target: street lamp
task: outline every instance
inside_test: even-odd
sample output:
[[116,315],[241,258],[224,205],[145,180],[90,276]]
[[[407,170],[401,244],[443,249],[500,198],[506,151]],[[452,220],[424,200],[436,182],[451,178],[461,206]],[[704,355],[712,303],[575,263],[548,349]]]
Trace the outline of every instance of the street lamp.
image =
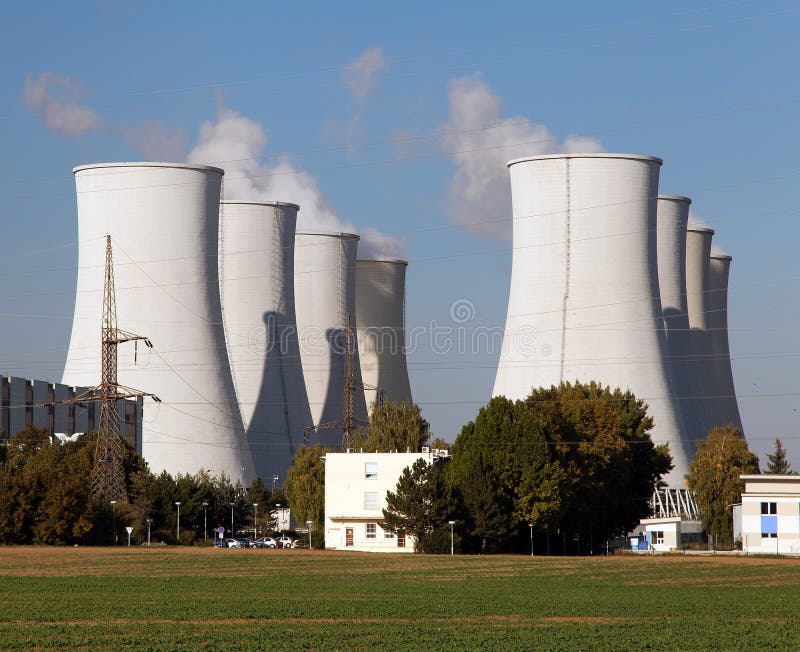
[[179,545],[180,541],[180,510],[181,502],[176,500],[175,504],[177,507],[177,518],[176,533],[176,537]]
[[309,520],[310,521],[306,521],[307,529],[308,527],[309,541],[309,551],[312,547],[312,539],[311,541],[312,533],[312,529],[313,521]]
[[257,539],[258,537],[257,519],[258,515],[258,503],[253,503],[254,509],[254,539]]
[[117,538],[116,527],[115,510],[115,506],[117,502],[116,500],[111,500],[110,503],[112,507],[112,512],[113,534],[113,545],[116,546]]
[[276,503],[276,529],[279,529],[280,533],[280,537],[282,540],[283,536],[282,523],[280,508],[281,507],[280,503]]
[[534,554],[533,547],[533,524],[529,522],[530,534],[530,542],[531,556],[535,555]]
[[235,502],[231,502],[230,504],[231,510],[231,538],[235,538],[234,533],[234,510]]
[[148,528],[147,533],[147,546],[150,547],[151,539],[150,535],[151,531],[151,527],[152,519],[148,518],[146,520]]
[[202,504],[204,508],[204,542],[208,541],[207,540],[207,508],[209,503],[205,501]]
[[448,521],[451,531],[451,556],[455,555],[454,554],[454,529],[455,521],[451,520],[452,521]]

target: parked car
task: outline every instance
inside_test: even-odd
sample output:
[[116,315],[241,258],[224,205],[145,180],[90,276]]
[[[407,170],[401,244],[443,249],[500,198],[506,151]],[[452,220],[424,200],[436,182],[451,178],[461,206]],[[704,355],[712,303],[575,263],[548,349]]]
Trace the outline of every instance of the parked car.
[[278,547],[278,543],[277,542],[274,538],[270,537],[263,537],[262,542],[263,540],[263,547],[272,548],[274,548],[273,549]]
[[241,541],[240,541],[236,539],[225,539],[228,548],[241,548],[243,547]]
[[285,548],[293,548],[295,541],[289,537],[285,535],[277,538],[278,547]]

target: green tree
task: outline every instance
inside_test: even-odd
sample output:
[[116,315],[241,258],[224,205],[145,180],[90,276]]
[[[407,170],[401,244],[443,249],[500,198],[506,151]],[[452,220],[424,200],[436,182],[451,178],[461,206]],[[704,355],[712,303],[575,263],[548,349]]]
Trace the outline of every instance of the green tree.
[[510,515],[514,509],[507,495],[499,492],[487,463],[482,455],[468,462],[463,474],[463,479],[459,486],[459,494],[460,502],[463,507],[464,525],[472,540],[464,542],[468,549],[472,548],[481,553],[498,551],[500,542],[507,541],[513,532],[514,526]]
[[384,519],[384,528],[392,532],[410,534],[415,538],[415,552],[422,552],[426,546],[426,540],[437,530],[442,530],[453,515],[453,501],[444,480],[441,463],[430,464],[421,457],[410,467],[406,467],[399,478],[395,492],[388,491],[386,498],[387,507],[382,510]]
[[419,406],[404,401],[400,404],[391,401],[387,401],[374,407],[370,420],[369,426],[357,430],[354,434],[354,446],[367,451],[392,452],[396,450],[402,452],[406,451],[417,452],[426,445],[430,437],[430,424],[422,417]]
[[787,458],[787,452],[780,438],[776,438],[775,443],[775,449],[773,453],[768,455],[768,464],[765,473],[770,474],[785,475],[792,474],[791,467]]
[[324,529],[324,509],[325,467],[323,459],[326,454],[333,451],[321,445],[317,445],[309,447],[301,447],[295,455],[292,467],[288,470],[284,490],[296,520],[300,522],[312,521],[314,530],[319,534],[312,538],[316,547],[324,547],[323,533]]
[[649,436],[654,422],[647,414],[647,406],[629,391],[613,390],[596,382],[584,383],[577,382],[533,391],[525,402],[545,424],[548,437],[554,444],[551,450],[565,474],[566,486],[562,495],[564,502],[560,527],[571,533],[590,535],[602,539],[630,531],[640,520],[649,514],[649,501],[662,476],[673,467],[667,446],[656,446]]
[[746,441],[740,430],[731,425],[711,429],[706,439],[697,441],[697,448],[687,478],[687,486],[695,494],[700,515],[706,532],[716,538],[719,546],[732,545],[732,528],[731,505],[741,502],[743,484],[739,475],[759,472],[758,457],[749,451]]
[[[479,411],[475,421],[465,425],[453,446],[453,458],[447,469],[448,482],[462,498],[466,512],[464,519],[468,528],[475,527],[466,540],[479,540],[479,550],[500,551],[513,547],[513,535],[531,522],[540,532],[555,526],[562,511],[561,487],[564,482],[564,474],[548,445],[544,423],[538,414],[523,402],[510,400],[504,397],[495,397]],[[474,486],[475,481],[491,489],[478,496]]]

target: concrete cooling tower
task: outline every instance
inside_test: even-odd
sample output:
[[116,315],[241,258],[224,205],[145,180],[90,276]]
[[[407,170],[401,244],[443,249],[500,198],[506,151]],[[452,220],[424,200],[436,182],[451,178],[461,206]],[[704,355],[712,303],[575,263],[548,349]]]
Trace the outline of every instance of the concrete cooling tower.
[[691,198],[672,195],[659,195],[657,199],[657,255],[659,286],[667,349],[667,362],[670,373],[672,391],[683,418],[687,440],[683,443],[689,456],[693,456],[695,438],[690,434],[697,431],[704,424],[697,412],[693,372],[688,365],[691,351],[686,286],[686,232]]
[[223,170],[207,166],[158,163],[112,163],[75,167],[79,226],[79,265],[75,312],[63,383],[79,386],[98,384],[100,371],[100,323],[104,274],[105,234],[111,233],[115,265],[117,314],[120,328],[151,338],[155,348],[142,350],[135,357],[133,344],[121,345],[119,351],[119,382],[158,395],[164,403],[145,405],[141,452],[154,472],[195,473],[202,469],[249,484],[255,476],[253,462],[238,408],[227,355],[220,303],[218,275],[218,250],[219,202]]
[[290,203],[270,202],[224,201],[220,206],[219,278],[223,318],[229,360],[240,411],[258,476],[267,479],[277,474],[283,482],[297,448],[302,445],[305,428],[311,421],[297,338],[294,292],[294,243],[298,206]]
[[709,286],[708,301],[709,311],[707,317],[714,357],[714,372],[718,398],[712,402],[715,425],[733,424],[741,430],[742,426],[735,389],[731,365],[729,345],[727,309],[728,284],[729,274],[732,256],[712,252],[709,261]]
[[690,331],[690,356],[685,367],[694,380],[695,399],[689,402],[691,411],[694,416],[690,437],[695,440],[705,438],[716,420],[713,416],[713,399],[717,394],[713,346],[707,320],[708,310],[708,291],[710,287],[709,272],[709,258],[714,230],[706,227],[696,226],[689,226],[687,230],[686,279],[688,312]]
[[675,467],[666,480],[673,488],[683,487],[688,461],[681,415],[671,397],[659,289],[656,248],[656,200],[661,160],[653,157],[615,154],[546,155],[510,161],[513,215],[513,263],[506,330],[493,394],[522,399],[534,388],[569,381],[597,381],[634,392],[637,397],[646,401],[655,424],[651,435],[656,443],[668,443]]
[[[412,402],[405,350],[405,276],[407,261],[392,259],[359,259],[356,266],[356,317],[362,378],[364,383],[384,389],[386,400],[401,403],[405,401]],[[376,390],[365,389],[364,393],[367,406],[371,413],[376,397]]]
[[[297,233],[295,245],[295,284],[296,314],[301,358],[312,420],[317,425],[340,419],[343,411],[343,385],[346,354],[346,327],[348,314],[351,321],[355,381],[361,384],[361,376],[358,352],[355,295],[355,276],[358,235],[342,233]],[[342,429],[323,429],[314,434],[314,441],[338,450],[342,439]],[[366,421],[367,411],[363,393],[359,389],[355,393],[355,417]]]

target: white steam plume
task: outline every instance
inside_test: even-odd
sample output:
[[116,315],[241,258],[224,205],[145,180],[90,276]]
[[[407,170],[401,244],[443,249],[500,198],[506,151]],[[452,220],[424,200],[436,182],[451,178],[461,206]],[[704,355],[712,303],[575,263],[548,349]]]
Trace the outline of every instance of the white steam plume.
[[167,161],[180,160],[184,157],[186,149],[186,137],[183,131],[175,131],[160,121],[151,120],[135,126],[121,128],[122,137],[145,156],[150,161]]
[[712,244],[711,253],[712,256],[730,256],[730,253],[722,246],[717,243]]
[[35,78],[28,74],[25,86],[25,100],[30,109],[43,120],[49,129],[55,132],[75,136],[98,130],[102,124],[100,117],[92,110],[78,103],[86,94],[86,89],[83,84],[73,79],[56,75],[52,73],[43,73]]
[[688,218],[687,227],[690,228],[711,228],[708,223],[698,216],[694,211],[690,210]]
[[364,105],[377,83],[376,74],[387,68],[387,61],[381,49],[376,46],[367,50],[352,64],[342,69],[341,77],[343,82],[351,92],[355,101],[359,105]]
[[[204,123],[200,130],[198,142],[187,156],[187,162],[217,165],[225,169],[225,198],[230,199],[273,201],[285,201],[299,204],[301,209],[298,215],[298,230],[320,230],[330,232],[358,232],[352,224],[341,221],[318,187],[317,180],[306,171],[295,168],[287,157],[282,158],[273,166],[261,164],[260,159],[268,140],[267,133],[259,123],[230,109],[219,108],[216,121]],[[366,229],[359,244],[359,256],[399,255],[403,248],[403,241],[373,229]]]
[[501,101],[479,75],[452,79],[449,83],[450,119],[444,128],[443,147],[456,164],[456,171],[449,190],[451,220],[481,236],[511,239],[511,201],[506,162],[511,158],[553,153],[599,152],[605,150],[597,139],[569,135],[561,145],[546,126],[533,123],[521,116],[501,118]]
[[349,107],[351,114],[349,121],[337,137],[337,141],[351,147],[359,133],[359,129],[370,97],[377,86],[379,73],[388,67],[388,62],[381,49],[376,46],[368,49],[352,64],[342,69],[341,80],[351,94],[352,100]]

